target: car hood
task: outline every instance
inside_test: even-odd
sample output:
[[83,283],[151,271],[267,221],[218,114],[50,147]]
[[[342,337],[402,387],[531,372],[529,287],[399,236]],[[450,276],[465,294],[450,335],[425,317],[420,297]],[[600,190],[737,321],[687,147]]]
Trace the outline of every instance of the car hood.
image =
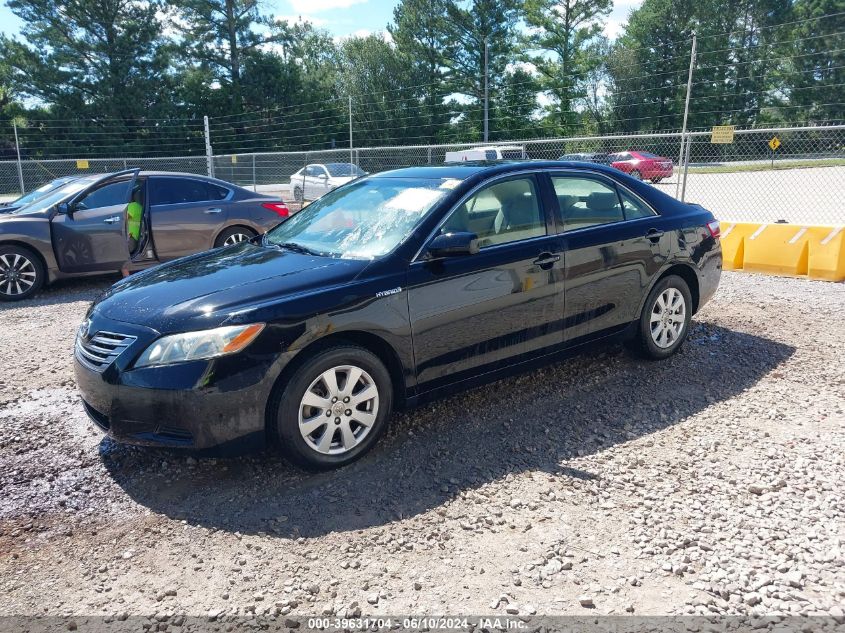
[[236,246],[209,251],[161,265],[129,277],[114,285],[95,303],[94,310],[107,318],[148,327],[166,333],[210,328],[252,317],[242,315],[266,308],[299,294],[350,281],[369,264],[364,260],[347,260],[306,255],[245,242]]

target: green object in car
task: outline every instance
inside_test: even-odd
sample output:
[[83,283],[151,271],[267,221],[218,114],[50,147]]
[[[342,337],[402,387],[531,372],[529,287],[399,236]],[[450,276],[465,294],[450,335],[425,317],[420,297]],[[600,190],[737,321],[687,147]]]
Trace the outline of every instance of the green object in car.
[[138,241],[140,237],[140,231],[143,208],[140,203],[133,201],[128,204],[127,209],[127,226],[128,236]]

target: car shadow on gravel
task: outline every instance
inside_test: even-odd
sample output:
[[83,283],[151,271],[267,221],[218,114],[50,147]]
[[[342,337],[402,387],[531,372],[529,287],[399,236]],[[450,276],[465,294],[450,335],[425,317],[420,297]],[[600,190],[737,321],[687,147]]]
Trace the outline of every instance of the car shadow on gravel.
[[[520,472],[533,471],[560,478],[595,479],[597,475],[568,462],[648,435],[679,423],[750,388],[794,353],[794,348],[769,339],[699,322],[679,354],[663,362],[643,361],[617,346],[576,357],[393,416],[391,429],[379,446],[361,461],[336,471],[314,474],[296,469],[270,451],[253,456],[227,459],[198,459],[156,450],[120,446],[106,439],[100,446],[101,459],[113,478],[133,500],[155,512],[193,524],[242,534],[263,533],[287,538],[310,537],[383,525],[437,508],[454,497]],[[509,501],[493,494],[490,503],[504,505]]]

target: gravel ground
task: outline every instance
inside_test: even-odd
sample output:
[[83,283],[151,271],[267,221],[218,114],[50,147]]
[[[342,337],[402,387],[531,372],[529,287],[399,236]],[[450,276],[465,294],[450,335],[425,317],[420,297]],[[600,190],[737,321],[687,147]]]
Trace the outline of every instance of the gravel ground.
[[75,395],[71,367],[72,338],[87,305],[111,280],[69,282],[49,289],[33,301],[0,307],[0,491],[0,615],[156,615],[160,624],[184,614],[204,617],[459,613],[508,614],[743,614],[752,616],[826,613],[845,623],[845,333],[845,285],[726,273],[717,297],[696,317],[691,337],[678,355],[662,363],[639,361],[619,346],[578,357],[396,416],[387,438],[364,460],[336,472],[314,475],[295,469],[271,453],[215,460],[116,445],[91,428]]

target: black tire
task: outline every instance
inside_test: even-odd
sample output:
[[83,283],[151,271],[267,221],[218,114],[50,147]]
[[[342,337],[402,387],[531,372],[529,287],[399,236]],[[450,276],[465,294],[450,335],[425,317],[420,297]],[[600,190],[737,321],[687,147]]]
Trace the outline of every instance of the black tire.
[[37,293],[43,286],[46,280],[46,272],[40,257],[28,248],[15,245],[1,245],[0,250],[0,301],[18,301],[28,299]]
[[[324,350],[305,361],[276,393],[272,403],[270,420],[282,451],[293,462],[311,470],[325,470],[340,467],[358,459],[371,449],[385,431],[392,406],[392,380],[386,367],[374,354],[360,347],[345,345]],[[377,395],[375,416],[368,414],[375,419],[355,446],[347,451],[343,446],[345,428],[350,428],[354,434],[362,433],[366,427],[355,420],[356,414],[367,414],[366,408],[371,401],[357,405],[365,408],[349,414],[349,410],[340,412],[319,407],[310,407],[302,402],[307,392],[313,393],[310,388],[322,391],[321,395],[330,397],[321,378],[324,373],[352,366],[363,371],[358,390],[350,393],[362,394],[367,384],[375,387]],[[316,425],[308,440],[300,431],[300,411]],[[329,450],[342,451],[334,454],[319,451],[313,444],[319,444],[324,438],[324,433],[328,433]],[[337,401],[332,407],[356,406]],[[328,414],[325,423],[321,424],[324,412]]]
[[304,197],[302,189],[299,187],[295,187],[293,193],[294,198],[295,202],[300,203],[300,204],[304,201]]
[[642,175],[640,171],[635,169],[630,172],[630,175],[637,180],[642,181]]
[[[248,227],[242,226],[235,226],[226,229],[219,234],[214,243],[215,248],[228,245],[233,245],[241,241],[254,237],[257,233]],[[230,243],[226,244],[228,240]]]
[[651,181],[652,183],[656,184],[662,181],[662,178],[660,177],[655,177],[657,178],[652,178]]
[[[688,285],[681,277],[670,275],[660,280],[651,291],[644,305],[640,319],[636,341],[639,349],[645,357],[658,360],[667,358],[676,352],[688,335],[693,307],[691,295]],[[672,296],[671,290],[677,291],[683,299],[683,317],[679,322],[677,311],[664,317],[664,311],[658,302],[662,296],[665,304],[667,296]],[[681,322],[682,326],[679,332],[671,336],[675,329],[673,324]],[[657,343],[663,331],[667,331],[662,344]],[[659,316],[661,320],[654,324],[652,322],[652,315]]]

